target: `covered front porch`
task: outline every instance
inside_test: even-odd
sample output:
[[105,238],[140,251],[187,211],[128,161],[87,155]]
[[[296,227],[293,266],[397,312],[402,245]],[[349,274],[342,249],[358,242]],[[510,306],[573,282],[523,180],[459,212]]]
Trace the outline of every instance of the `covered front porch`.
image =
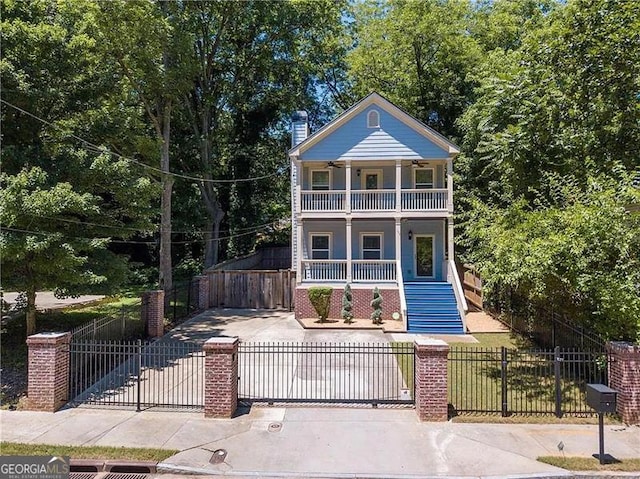
[[348,219],[308,220],[299,226],[299,249],[302,253],[297,265],[297,283],[373,283],[401,285],[405,281],[447,281],[447,256],[453,254],[449,249],[449,227],[453,229],[452,218],[413,220],[401,219]]

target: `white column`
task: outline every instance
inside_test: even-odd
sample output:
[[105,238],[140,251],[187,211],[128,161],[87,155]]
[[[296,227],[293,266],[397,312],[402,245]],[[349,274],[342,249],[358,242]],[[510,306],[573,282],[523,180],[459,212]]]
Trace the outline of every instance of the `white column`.
[[300,218],[298,218],[297,225],[297,253],[296,276],[296,282],[301,284],[303,275],[302,268],[303,246],[302,247],[303,241],[303,227],[302,222]]
[[396,217],[395,224],[395,257],[396,261],[401,260],[401,255],[402,251],[401,244],[401,219]]
[[453,159],[449,158],[447,161],[447,207],[449,213],[453,213]]
[[448,257],[451,261],[455,259],[454,254],[454,221],[453,217],[447,218],[448,232],[448,242],[447,246],[448,250]]
[[402,194],[401,190],[402,184],[401,179],[402,181],[402,167],[400,159],[396,159],[395,171],[396,177],[396,207],[395,211],[399,213],[401,210],[401,202]]
[[351,160],[347,159],[345,163],[346,187],[345,210],[347,214],[351,212]]
[[352,280],[352,227],[351,218],[347,216],[346,221],[346,247],[347,269],[347,281],[349,284]]

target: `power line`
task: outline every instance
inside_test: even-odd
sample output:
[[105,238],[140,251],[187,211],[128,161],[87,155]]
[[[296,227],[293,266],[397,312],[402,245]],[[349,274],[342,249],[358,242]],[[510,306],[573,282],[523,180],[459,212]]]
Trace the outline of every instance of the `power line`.
[[[57,234],[66,238],[91,241],[96,240],[107,240],[111,243],[122,244],[156,245],[157,241],[144,241],[122,240],[94,237],[95,238],[90,238],[78,236],[73,236],[58,232],[45,232],[28,230],[10,227],[0,226],[0,234],[2,230],[4,230],[21,233],[40,235],[48,235]],[[213,242],[215,241],[231,239],[257,233],[268,228],[265,226],[254,230],[227,236],[222,236],[214,239],[206,240],[198,240],[172,241],[171,244],[192,244],[206,242]],[[267,226],[274,226],[282,222],[279,220],[268,224]]]
[[[128,161],[161,174],[164,174],[175,177],[204,183],[225,184],[230,184],[243,182],[256,181],[273,177],[282,174],[288,169],[288,165],[278,169],[274,172],[267,175],[238,179],[228,179],[216,180],[182,174],[180,173],[166,172],[159,168],[148,165],[133,158],[127,157],[114,152],[104,147],[99,146],[72,133],[68,133],[69,136],[88,146],[87,149],[96,153],[108,153],[114,156]],[[0,99],[1,102],[49,126],[60,129],[57,125],[34,114],[3,99]]]

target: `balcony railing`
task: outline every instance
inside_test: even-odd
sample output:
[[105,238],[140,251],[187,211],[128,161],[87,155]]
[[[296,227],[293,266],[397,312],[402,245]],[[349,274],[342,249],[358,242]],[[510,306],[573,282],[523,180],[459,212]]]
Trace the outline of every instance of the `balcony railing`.
[[395,190],[367,190],[363,191],[352,191],[351,198],[351,206],[353,211],[380,211],[395,210],[396,206],[396,199]]
[[[303,281],[332,282],[342,282],[347,281],[347,274],[348,264],[347,260],[302,260],[302,274],[301,276]],[[354,282],[392,282],[396,281],[396,260],[351,260],[352,276],[351,280]]]
[[[448,206],[448,189],[402,189],[401,194],[401,211],[405,212],[446,211]],[[353,190],[351,194],[350,203],[352,211],[384,212],[397,210],[396,190]],[[348,200],[346,191],[336,190],[328,191],[301,191],[301,212],[341,212],[346,210]]]
[[394,282],[396,281],[396,260],[352,260],[352,280],[355,282],[371,282],[369,281],[383,282],[387,281]]
[[402,211],[420,211],[443,210],[447,210],[447,189],[411,189],[407,190],[402,190],[401,196],[402,200]]

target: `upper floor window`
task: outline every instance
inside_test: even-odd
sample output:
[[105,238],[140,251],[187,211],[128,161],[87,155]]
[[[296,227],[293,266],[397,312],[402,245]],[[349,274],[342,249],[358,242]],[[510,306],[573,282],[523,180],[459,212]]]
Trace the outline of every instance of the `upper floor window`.
[[369,260],[378,260],[382,259],[382,234],[364,233],[361,238],[362,247],[361,249],[362,259]]
[[376,110],[372,110],[368,112],[367,117],[367,127],[370,128],[379,128],[380,126],[380,116],[378,111]]
[[331,236],[327,233],[314,233],[310,235],[311,243],[311,259],[318,260],[329,259],[330,257]]
[[434,188],[434,172],[433,168],[415,168],[414,171],[414,189],[429,189]]
[[330,190],[330,170],[324,169],[319,170],[311,170],[311,190],[317,190],[326,191]]

